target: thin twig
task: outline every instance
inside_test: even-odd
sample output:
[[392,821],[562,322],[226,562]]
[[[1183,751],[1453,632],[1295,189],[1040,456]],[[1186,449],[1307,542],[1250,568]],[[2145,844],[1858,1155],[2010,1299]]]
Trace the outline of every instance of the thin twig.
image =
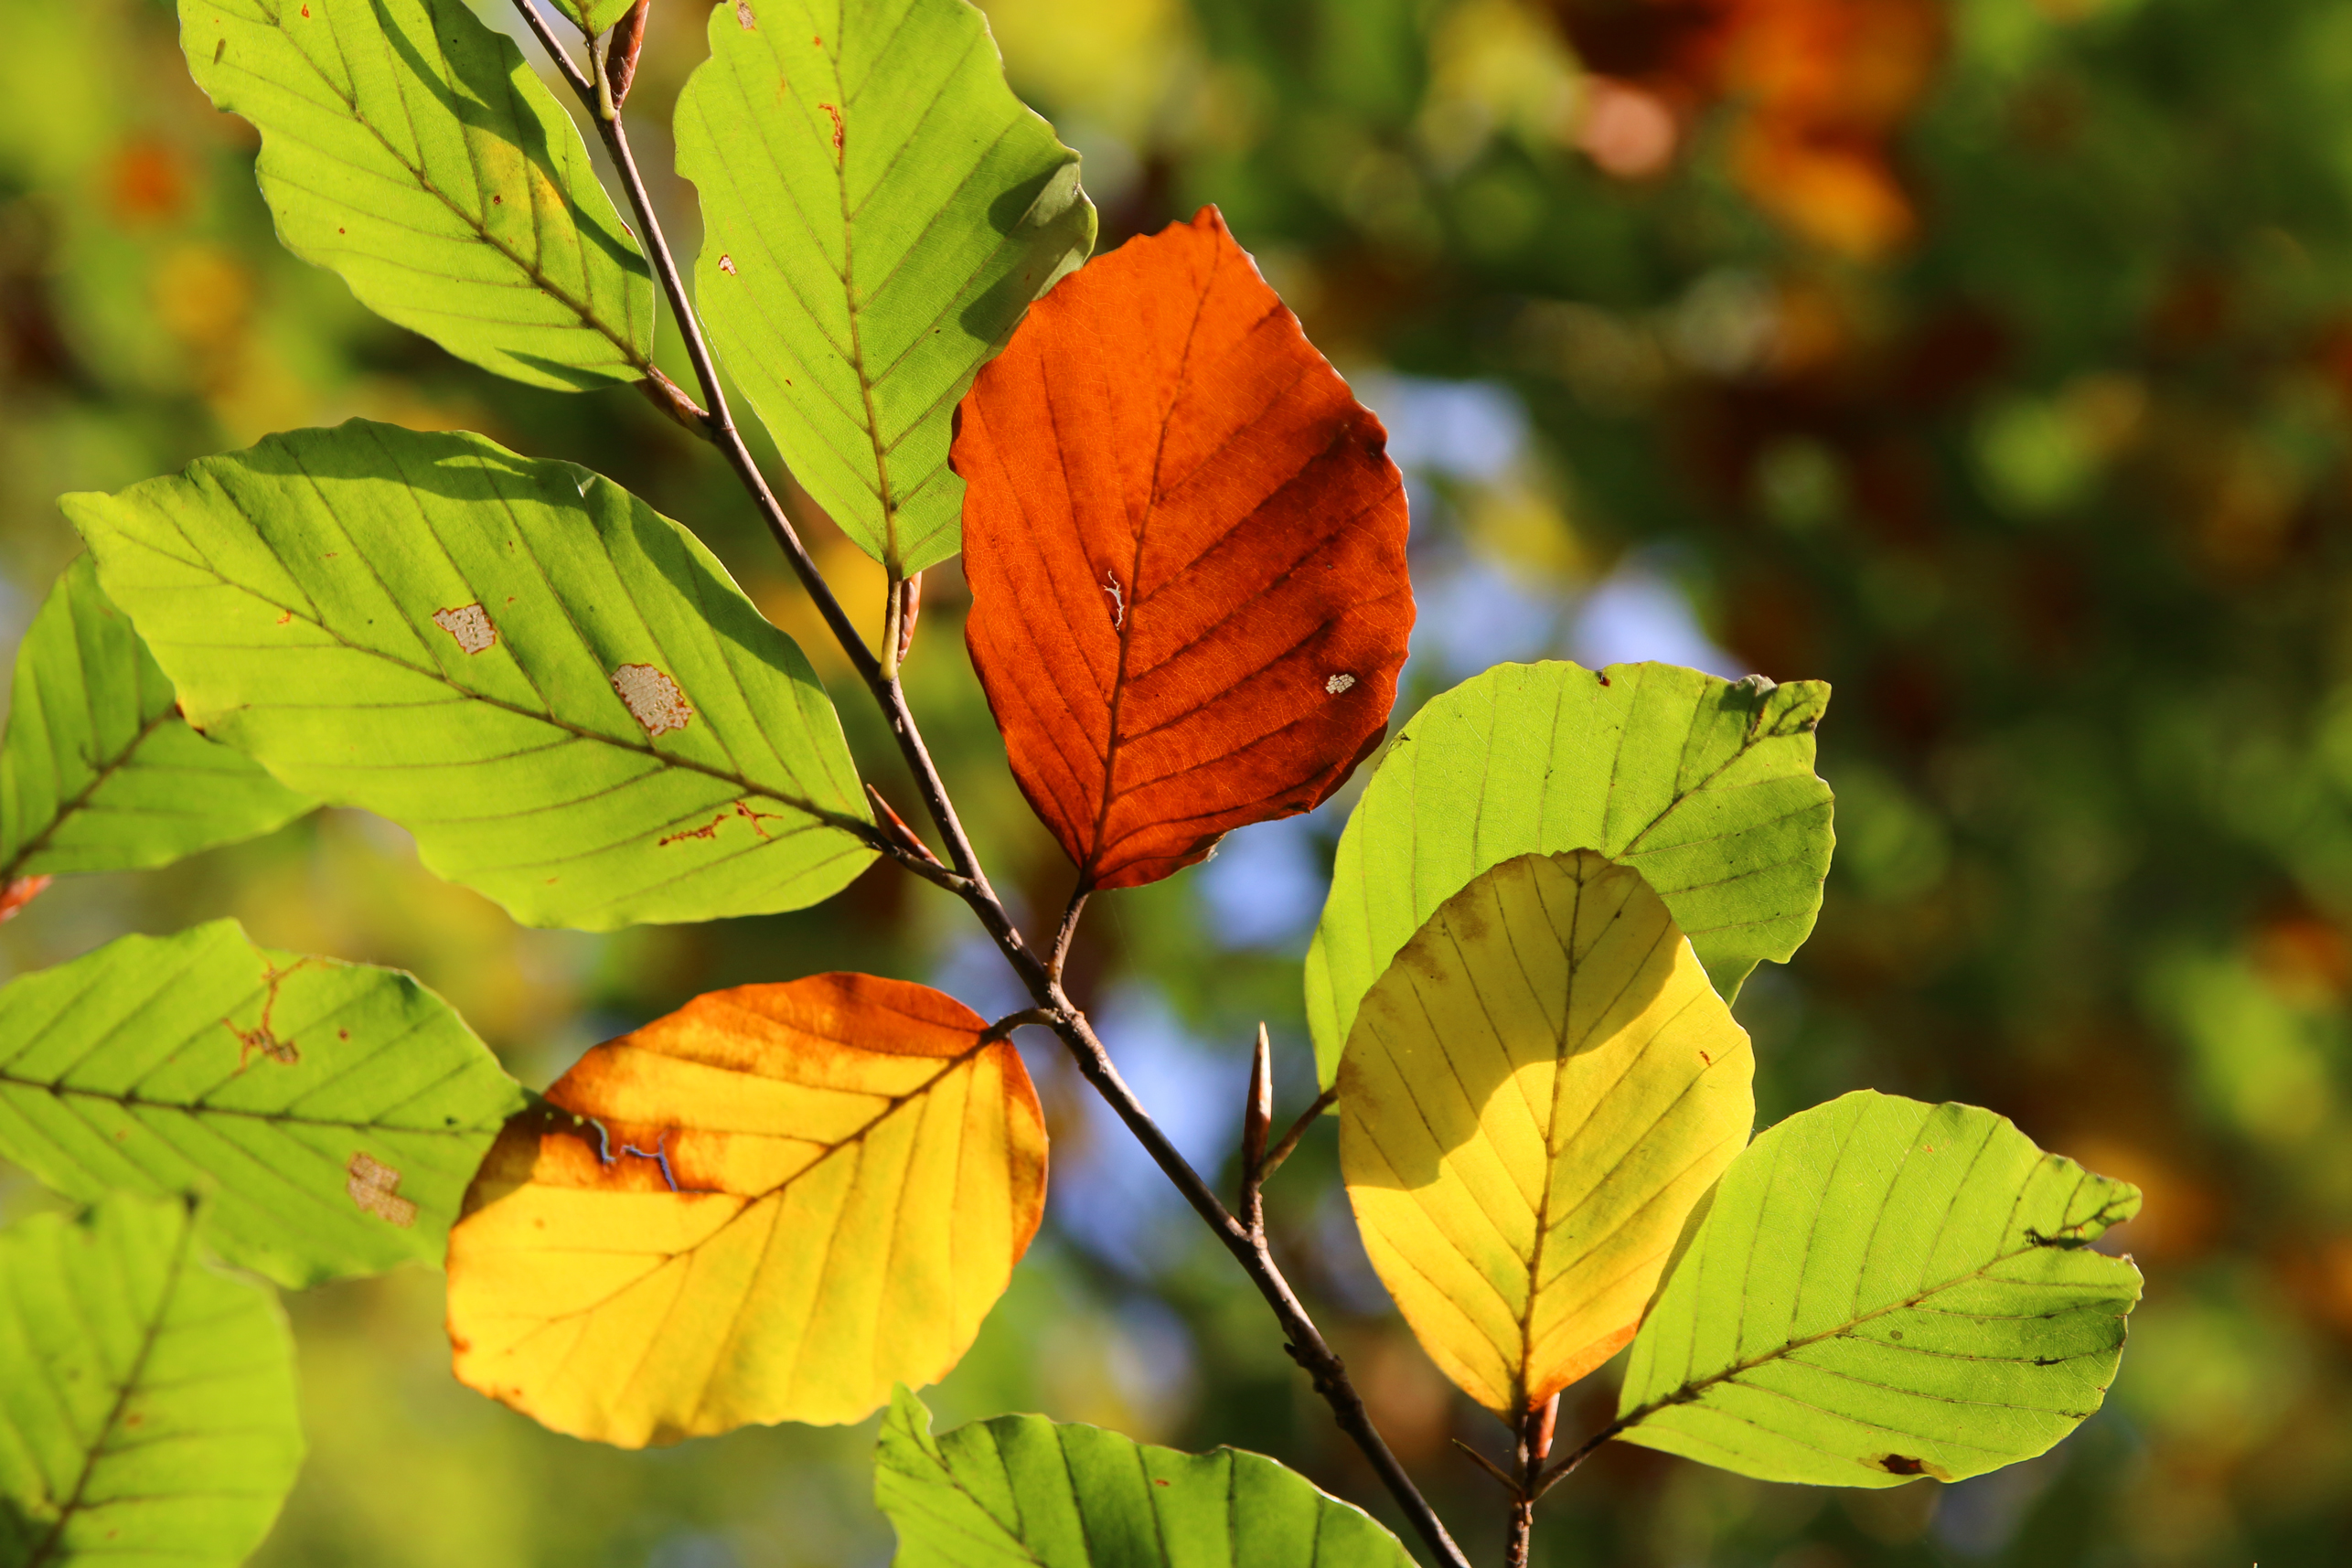
[[1046,964],[1046,973],[1052,982],[1058,987],[1061,982],[1072,943],[1090,890],[1082,882],[1074,891],[1063,914]]
[[[1627,1428],[1634,1417],[1615,1421],[1596,1434],[1566,1458],[1553,1465],[1540,1476],[1535,1489],[1538,1498],[1575,1470],[1595,1452]],[[1637,1412],[1636,1416],[1648,1413]]]
[[664,291],[704,394],[710,436],[729,462],[853,667],[876,696],[947,851],[951,870],[924,864],[877,829],[874,840],[903,865],[956,893],[974,911],[1038,1006],[1021,1022],[1045,1022],[1061,1038],[1080,1071],[1251,1278],[1286,1333],[1288,1350],[1332,1409],[1336,1422],[1360,1447],[1417,1532],[1446,1568],[1470,1568],[1465,1557],[1378,1432],[1342,1361],[1319,1332],[1260,1238],[1252,1236],[1215,1195],[1126,1085],[1085,1016],[1063,990],[1059,970],[1084,900],[1073,898],[1050,966],[1029,945],[985,876],[906,704],[900,684],[869,650],[819,571],[737,431],[700,325],[643,184],[621,120],[599,113],[597,87],[564,53],[533,0],[514,2],[590,112],[626,191],[644,250]]
[[1459,1437],[1451,1437],[1449,1441],[1465,1456],[1504,1488],[1506,1492],[1515,1498],[1521,1490],[1521,1481],[1477,1449]]
[[1541,1474],[1553,1441],[1559,1397],[1556,1392],[1542,1403],[1525,1409],[1516,1425],[1515,1461],[1518,1467],[1506,1540],[1504,1568],[1527,1568],[1535,1501],[1540,1495]]
[[1006,1039],[1018,1029],[1032,1025],[1050,1027],[1055,1022],[1054,1015],[1043,1008],[1032,1008],[1010,1014],[989,1025],[980,1037],[983,1043],[990,1043]]
[[1322,1092],[1268,1152],[1259,1174],[1261,1181],[1270,1177],[1295,1149],[1307,1132],[1337,1100],[1339,1091],[1334,1087]]

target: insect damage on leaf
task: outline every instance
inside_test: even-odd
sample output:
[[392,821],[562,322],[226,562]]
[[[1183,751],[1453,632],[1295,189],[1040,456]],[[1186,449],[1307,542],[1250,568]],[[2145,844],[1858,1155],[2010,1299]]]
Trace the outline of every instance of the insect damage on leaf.
[[615,670],[610,678],[614,688],[650,739],[674,730],[684,730],[696,715],[673,678],[652,665],[625,664]]
[[460,648],[470,656],[484,652],[497,642],[497,632],[483,606],[476,603],[461,606],[436,610],[431,618],[454,640]]
[[238,1072],[241,1075],[256,1052],[275,1062],[290,1066],[299,1063],[302,1056],[294,1040],[279,1039],[273,1030],[273,1016],[283,980],[311,962],[303,958],[283,970],[265,965],[265,997],[259,1020],[250,1030],[238,1028],[230,1019],[223,1018],[219,1023],[240,1042]]
[[397,1194],[402,1179],[401,1172],[380,1162],[363,1151],[355,1151],[347,1166],[347,1191],[354,1203],[362,1211],[400,1229],[412,1227],[418,1215],[418,1204]]
[[965,482],[965,560],[974,596],[967,639],[1021,790],[1093,888],[1140,886],[1197,861],[1231,828],[1312,809],[1340,785],[1383,733],[1412,624],[1406,496],[1379,421],[1312,346],[1212,207],[1192,220],[1136,240],[1067,277],[1038,302],[960,405],[951,462]]

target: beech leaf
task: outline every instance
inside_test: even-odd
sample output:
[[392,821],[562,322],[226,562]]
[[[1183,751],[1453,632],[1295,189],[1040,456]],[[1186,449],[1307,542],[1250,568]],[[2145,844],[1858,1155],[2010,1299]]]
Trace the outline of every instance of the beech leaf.
[[593,36],[607,31],[636,7],[638,0],[555,0],[558,7],[585,33]]
[[2142,1277],[2131,1260],[2094,1253],[2087,1244],[2139,1211],[2139,1190],[2041,1151],[2005,1117],[1966,1104],[1935,1105],[1862,1090],[1800,1114],[1760,1135],[1730,1168],[1635,1341],[1619,1403],[1623,1439],[1769,1480],[1887,1488],[1921,1476],[1962,1480],[2045,1452],[2098,1408],[2113,1379]]
[[1009,1415],[933,1435],[929,1411],[903,1387],[895,1392],[878,1445],[876,1498],[900,1538],[894,1568],[1412,1568],[1413,1560],[1392,1534],[1360,1509],[1331,1497],[1270,1458],[1224,1446],[1200,1456],[1147,1445],[1092,1425],[1057,1424],[1036,1415]]
[[241,114],[262,134],[257,176],[283,242],[300,258],[340,273],[364,305],[470,362],[530,385],[572,390],[642,379],[651,366],[655,292],[647,266],[597,178],[578,130],[508,37],[485,25],[462,0],[180,0],[181,42],[193,77],[219,109]]
[[335,430],[294,432],[112,496],[70,495],[60,502],[98,556],[102,583],[135,622],[193,720],[305,793],[378,812],[412,831],[428,867],[486,893],[528,923],[608,929],[636,922],[700,920],[803,907],[833,894],[871,861],[870,818],[833,707],[796,645],[763,618],[699,540],[606,479],[570,464],[526,460],[471,433],[421,433],[357,420]]
[[188,1203],[113,1195],[77,1220],[37,1214],[0,1232],[0,1562],[27,1568],[59,1568],[71,1563],[165,1563],[191,1568],[234,1568],[262,1543],[291,1488],[303,1454],[291,1332],[269,1290],[209,1267],[198,1249],[198,1221]]
[[1661,896],[1727,1003],[1759,959],[1786,960],[1812,932],[1833,843],[1831,791],[1813,773],[1814,732],[1830,696],[1824,682],[1727,681],[1663,664],[1614,665],[1597,672],[1566,662],[1497,666],[1434,699],[1405,725],[1383,754],[1340,840],[1328,901],[1306,964],[1307,1008],[1323,1083],[1331,1083],[1360,1000],[1396,952],[1441,902],[1487,868],[1520,855],[1589,848],[1638,869]]
[[1000,347],[1032,299],[1087,256],[1096,215],[1078,186],[1078,156],[1010,92],[984,16],[964,0],[743,0],[710,8],[710,59],[691,77],[677,109],[679,171],[699,189],[706,228],[695,288],[714,343],[802,484],[854,542],[900,577],[956,554],[964,487],[947,465],[954,412],[976,369]]
[[100,590],[93,560],[85,554],[69,567],[37,613],[18,650],[5,742],[0,742],[0,885],[30,877],[156,867],[204,849],[273,831],[315,804],[282,785],[251,759],[198,735],[180,716],[173,688],[123,613]]
[[1033,306],[1004,353],[984,368],[962,404],[953,463],[966,480],[965,567],[973,592],[967,640],[1022,792],[1078,867],[1084,887],[1143,885],[1201,859],[1233,827],[1310,810],[1334,791],[1383,733],[1412,624],[1405,495],[1381,426],[1310,344],[1211,207],[1192,220],[1133,240],[1067,278]]
[[727,1431],[748,1423],[859,1421],[888,1400],[893,1383],[936,1381],[961,1359],[1042,1219],[1047,1156],[1042,1115],[1017,1051],[953,998],[910,983],[839,974],[719,992],[591,1051],[549,1091],[544,1107],[516,1118],[482,1168],[449,1244],[449,1327],[459,1380],[563,1433],[631,1447]]
[[521,1093],[448,1005],[404,973],[255,947],[236,922],[223,919],[167,937],[125,936],[68,964],[21,976],[0,989],[0,1154],[68,1196],[89,1202],[116,1189],[162,1196],[206,1190],[205,1240],[228,1261],[294,1287],[385,1270],[408,1261],[436,1264],[464,1189]]
[[1659,899],[1639,874],[1589,851],[1515,858],[1486,872],[1443,903],[1364,997],[1340,1069],[1341,1159],[1350,1196],[1374,1265],[1432,1359],[1472,1397],[1511,1420],[1585,1375],[1630,1341],[1688,1215],[1748,1140],[1754,1118],[1751,1048]]

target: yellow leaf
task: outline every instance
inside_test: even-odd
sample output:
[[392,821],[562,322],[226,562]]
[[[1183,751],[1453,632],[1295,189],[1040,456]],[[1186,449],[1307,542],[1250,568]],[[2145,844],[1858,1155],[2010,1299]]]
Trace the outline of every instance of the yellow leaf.
[[1342,1170],[1371,1258],[1408,1322],[1438,1365],[1474,1398],[1508,1417],[1543,1401],[1600,1364],[1632,1338],[1688,1215],[1748,1140],[1754,1116],[1751,1048],[1657,895],[1639,873],[1588,851],[1521,857],[1496,866],[1443,903],[1367,993],[1347,1041],[1338,1077]]
[[478,1174],[449,1248],[449,1327],[459,1380],[561,1432],[631,1447],[723,1432],[752,1422],[854,1423],[887,1402],[893,1383],[935,1382],[961,1358],[1033,1236],[1042,1212],[1047,1143],[1036,1094],[1013,1046],[984,1040],[984,1019],[941,993],[903,982],[839,974],[717,992],[591,1051],[548,1093],[548,1106],[513,1120]]

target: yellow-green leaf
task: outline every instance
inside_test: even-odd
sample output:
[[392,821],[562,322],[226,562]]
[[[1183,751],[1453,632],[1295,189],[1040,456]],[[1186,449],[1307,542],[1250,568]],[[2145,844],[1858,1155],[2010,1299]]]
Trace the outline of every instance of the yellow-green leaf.
[[478,1175],[449,1247],[449,1326],[459,1379],[561,1432],[631,1447],[723,1432],[749,1423],[858,1421],[888,1401],[893,1384],[935,1382],[962,1357],[1034,1233],[1042,1211],[1047,1148],[1041,1109],[1017,1051],[959,1003],[924,987],[850,974],[716,992],[587,1054],[533,1111],[512,1121]]
[[1374,1264],[1433,1360],[1478,1401],[1504,1414],[1541,1402],[1598,1366],[1632,1338],[1688,1215],[1746,1142],[1754,1119],[1750,1046],[1660,899],[1640,874],[1590,851],[1519,857],[1490,869],[1442,904],[1364,996],[1338,1075],[1342,1171]]

